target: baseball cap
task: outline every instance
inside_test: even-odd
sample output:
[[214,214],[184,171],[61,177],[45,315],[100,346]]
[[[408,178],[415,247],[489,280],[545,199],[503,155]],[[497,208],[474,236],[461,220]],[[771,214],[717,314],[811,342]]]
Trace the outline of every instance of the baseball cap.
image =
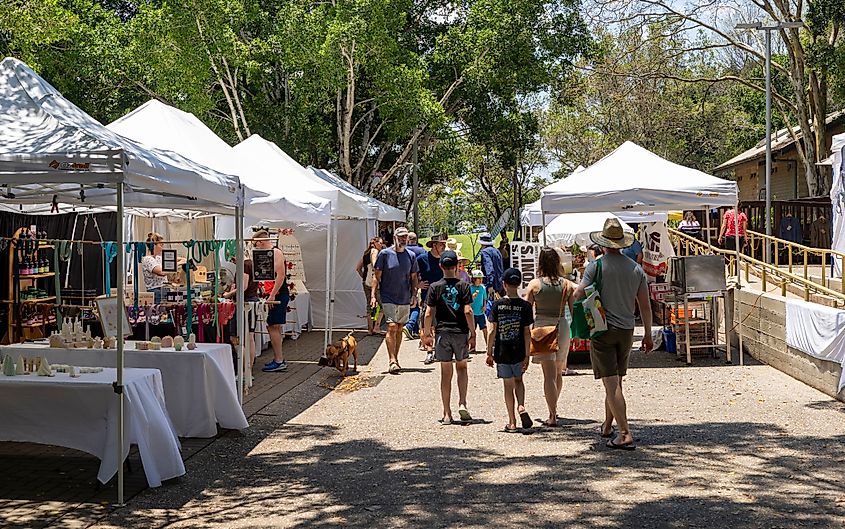
[[449,250],[445,250],[440,256],[440,265],[443,267],[449,268],[457,266],[458,260],[456,252]]
[[394,233],[395,238],[396,237],[407,236],[409,233],[408,229],[404,227],[397,227]]
[[522,275],[519,269],[513,268],[509,268],[504,271],[503,276],[503,283],[513,286],[519,286],[522,282]]
[[472,278],[479,278],[483,279],[484,277],[484,275],[482,271],[478,269],[475,270],[474,269],[471,275]]

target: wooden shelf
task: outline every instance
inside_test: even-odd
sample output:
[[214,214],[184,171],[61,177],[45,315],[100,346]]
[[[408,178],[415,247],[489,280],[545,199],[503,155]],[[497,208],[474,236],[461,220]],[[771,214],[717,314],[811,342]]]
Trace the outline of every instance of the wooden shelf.
[[54,245],[48,244],[41,244],[36,248],[39,249],[53,249],[54,247]]
[[21,327],[26,328],[39,328],[48,325],[57,323],[53,320],[45,323],[31,324],[21,324]]
[[55,272],[50,272],[46,273],[34,274],[19,276],[20,281],[21,280],[29,280],[43,278],[53,277],[55,276]]
[[48,297],[42,298],[24,299],[21,299],[21,303],[24,304],[31,303],[29,304],[36,303],[42,303],[56,300],[56,296],[52,296]]

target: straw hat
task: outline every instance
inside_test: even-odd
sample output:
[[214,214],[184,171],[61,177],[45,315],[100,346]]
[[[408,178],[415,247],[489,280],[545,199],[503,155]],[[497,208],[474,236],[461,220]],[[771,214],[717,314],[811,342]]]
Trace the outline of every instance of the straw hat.
[[449,237],[446,241],[447,249],[458,252],[458,253],[461,251],[462,247],[462,243],[458,242],[455,238],[451,237]]
[[618,218],[613,217],[606,220],[602,231],[590,233],[590,239],[595,243],[603,247],[619,249],[626,248],[632,245],[634,241],[634,235],[624,231]]

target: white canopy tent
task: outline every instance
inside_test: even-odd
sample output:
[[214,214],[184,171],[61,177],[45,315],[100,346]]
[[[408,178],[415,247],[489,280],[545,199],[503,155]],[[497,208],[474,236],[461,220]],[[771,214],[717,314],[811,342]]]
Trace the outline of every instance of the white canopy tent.
[[[832,249],[841,252],[845,252],[845,133],[832,137],[832,182],[830,195],[832,203]],[[843,263],[837,257],[834,261],[834,275],[842,278]]]
[[[122,248],[124,241],[124,205],[169,207],[209,211],[230,211],[234,207],[236,219],[242,224],[243,191],[236,177],[215,171],[169,151],[148,149],[111,131],[67,100],[53,87],[22,62],[7,57],[0,64],[0,184],[4,189],[3,200],[40,203],[56,200],[68,203],[115,204],[118,212],[117,245]],[[124,342],[118,339],[115,389],[118,394],[118,449],[121,458],[128,449],[124,441],[123,385]],[[118,503],[123,504],[123,465],[118,465]],[[118,300],[124,297],[125,275],[119,273],[116,282]],[[243,259],[238,259],[238,287],[243,288]],[[117,251],[117,269],[124,270],[125,251]],[[123,336],[122,319],[117,319],[117,334]],[[243,240],[238,236],[238,246],[242,255]],[[239,310],[243,311],[243,303],[239,300]]]
[[[375,236],[377,231],[378,208],[367,195],[345,191],[303,167],[276,145],[255,134],[233,148],[244,162],[243,182],[254,189],[270,193],[290,189],[304,190],[331,201],[332,223],[329,230],[316,229],[312,226],[297,233],[306,270],[315,270],[327,255],[331,257],[326,281],[318,276],[308,280],[313,302],[312,316],[316,326],[327,330],[324,341],[328,342],[330,330],[336,327],[356,329],[364,325],[364,317],[368,312],[362,291],[361,279],[354,267],[358,257],[363,254],[370,237]],[[337,255],[343,256],[341,267],[337,265]]]
[[[189,159],[228,174],[240,176],[244,163],[230,145],[220,138],[200,120],[193,115],[155,100],[151,100],[131,112],[109,124],[108,128],[123,136],[139,142],[146,146],[174,151]],[[332,207],[328,200],[301,190],[286,190],[284,194],[265,193],[250,189],[248,185],[245,191],[246,213],[249,218],[270,222],[285,221],[329,224]]]
[[368,195],[333,173],[325,169],[320,169],[308,167],[317,177],[342,190],[353,195],[365,198],[372,207],[376,208],[377,220],[384,222],[406,222],[406,215],[404,211],[398,208],[391,206]]
[[[714,206],[738,206],[738,195],[736,182],[720,179],[699,171],[670,162],[630,141],[626,141],[596,163],[572,176],[548,186],[541,192],[541,207],[543,217],[552,214],[599,211],[668,211],[680,209],[707,209]],[[737,289],[741,286],[738,215],[734,215],[737,223],[736,235]],[[740,319],[737,333],[739,341],[740,363],[744,362]]]
[[[554,247],[568,248],[575,244],[587,247],[590,243],[589,236],[590,232],[601,231],[607,218],[619,218],[610,212],[589,212],[587,213],[574,213],[557,215],[544,229],[538,237],[548,245]],[[634,234],[634,229],[620,219],[623,230]]]

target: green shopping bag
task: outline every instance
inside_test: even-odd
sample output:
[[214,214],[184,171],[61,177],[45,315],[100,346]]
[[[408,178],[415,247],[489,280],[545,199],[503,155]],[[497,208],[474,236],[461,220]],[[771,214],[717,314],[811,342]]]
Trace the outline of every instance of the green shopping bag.
[[[586,299],[582,298],[573,303],[572,320],[570,327],[571,333],[571,337],[576,338],[589,340],[593,334],[601,334],[601,332],[597,333],[593,333],[593,328],[588,322],[585,309],[583,303]],[[596,271],[593,283],[597,290],[601,291],[602,275],[602,270],[601,259],[596,260]]]

